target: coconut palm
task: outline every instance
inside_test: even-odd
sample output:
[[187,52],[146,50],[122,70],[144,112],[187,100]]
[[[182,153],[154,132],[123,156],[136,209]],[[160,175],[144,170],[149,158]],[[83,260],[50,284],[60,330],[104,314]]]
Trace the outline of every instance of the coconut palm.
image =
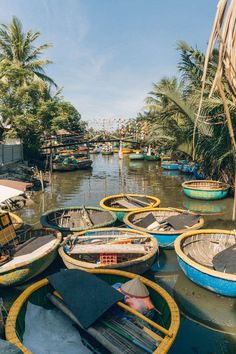
[[17,17],[13,17],[11,22],[8,25],[4,24],[0,25],[0,63],[10,70],[17,69],[24,69],[26,74],[32,74],[36,80],[36,78],[44,81],[55,86],[56,86],[55,82],[49,77],[45,73],[43,67],[53,62],[47,59],[39,59],[44,50],[49,48],[53,45],[47,43],[39,46],[34,46],[35,41],[37,40],[40,35],[40,32],[34,32],[30,30],[25,33],[24,34],[21,22]]

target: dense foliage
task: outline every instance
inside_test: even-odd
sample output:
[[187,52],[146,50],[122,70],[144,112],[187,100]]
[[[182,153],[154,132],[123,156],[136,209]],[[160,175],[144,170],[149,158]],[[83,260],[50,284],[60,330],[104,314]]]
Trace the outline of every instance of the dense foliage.
[[[199,102],[201,89],[201,79],[203,71],[204,59],[204,54],[198,50],[189,46],[184,42],[180,42],[177,48],[180,53],[180,60],[178,66],[180,74],[180,79],[174,78],[163,78],[160,82],[153,84],[153,88],[146,100],[146,111],[142,114],[138,115],[137,120],[148,127],[146,137],[146,141],[153,144],[185,152],[190,156],[194,156],[195,160],[200,162],[205,173],[209,177],[222,179],[233,184],[234,172],[234,155],[226,122],[223,104],[219,94],[215,92],[209,99],[209,93],[214,76],[216,68],[218,53],[215,51],[209,66],[203,101],[201,116],[197,123],[196,130],[196,145],[193,152],[193,134]],[[236,133],[236,108],[234,104],[230,99],[229,90],[225,80],[224,85],[226,93],[228,92],[227,98],[234,129]]]
[[54,81],[45,74],[44,67],[52,62],[46,59],[41,59],[41,53],[52,45],[44,44],[37,47],[34,44],[41,33],[29,31],[24,34],[21,23],[17,18],[13,17],[11,23],[7,25],[3,24],[0,27],[0,106],[1,128],[0,132],[3,136],[18,137],[22,139],[24,144],[25,154],[26,158],[38,155],[41,143],[45,137],[55,133],[60,129],[76,132],[82,132],[85,128],[85,123],[81,121],[81,115],[71,103],[65,102],[61,96],[61,90],[58,90]]

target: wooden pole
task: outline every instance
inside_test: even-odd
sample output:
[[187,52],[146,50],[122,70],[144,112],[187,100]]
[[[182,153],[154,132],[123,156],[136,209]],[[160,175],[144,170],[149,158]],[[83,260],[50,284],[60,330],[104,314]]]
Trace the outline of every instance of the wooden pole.
[[41,169],[39,173],[40,179],[42,192],[44,192],[44,188],[43,175]]

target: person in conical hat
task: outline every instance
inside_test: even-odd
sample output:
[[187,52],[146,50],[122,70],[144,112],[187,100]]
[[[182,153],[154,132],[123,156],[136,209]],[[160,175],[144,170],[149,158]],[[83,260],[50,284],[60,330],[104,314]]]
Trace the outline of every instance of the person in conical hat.
[[151,301],[147,287],[137,278],[135,278],[121,285],[121,286],[119,290],[125,295],[125,299],[124,300],[126,304],[130,306],[130,307],[143,314],[146,314],[151,311],[155,308]]

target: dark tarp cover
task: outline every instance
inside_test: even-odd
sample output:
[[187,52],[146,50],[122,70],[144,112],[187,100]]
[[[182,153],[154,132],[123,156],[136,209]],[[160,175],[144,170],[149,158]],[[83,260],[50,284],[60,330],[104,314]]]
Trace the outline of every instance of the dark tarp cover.
[[169,217],[164,220],[176,230],[180,230],[186,227],[190,227],[197,223],[197,222],[199,219],[199,215],[186,214],[185,213],[178,215]]
[[215,270],[221,272],[223,272],[231,274],[236,274],[236,242],[235,244],[231,246],[220,252],[213,257],[213,265]]
[[134,223],[137,226],[141,227],[146,228],[152,224],[153,223],[157,221],[154,216],[153,213],[149,213],[139,221]]
[[105,282],[94,275],[84,271],[73,269],[63,270],[48,277],[49,282],[53,287],[62,297],[65,304],[73,313],[79,321],[83,328],[89,328],[94,322],[117,302],[123,300],[124,296],[110,285]]

